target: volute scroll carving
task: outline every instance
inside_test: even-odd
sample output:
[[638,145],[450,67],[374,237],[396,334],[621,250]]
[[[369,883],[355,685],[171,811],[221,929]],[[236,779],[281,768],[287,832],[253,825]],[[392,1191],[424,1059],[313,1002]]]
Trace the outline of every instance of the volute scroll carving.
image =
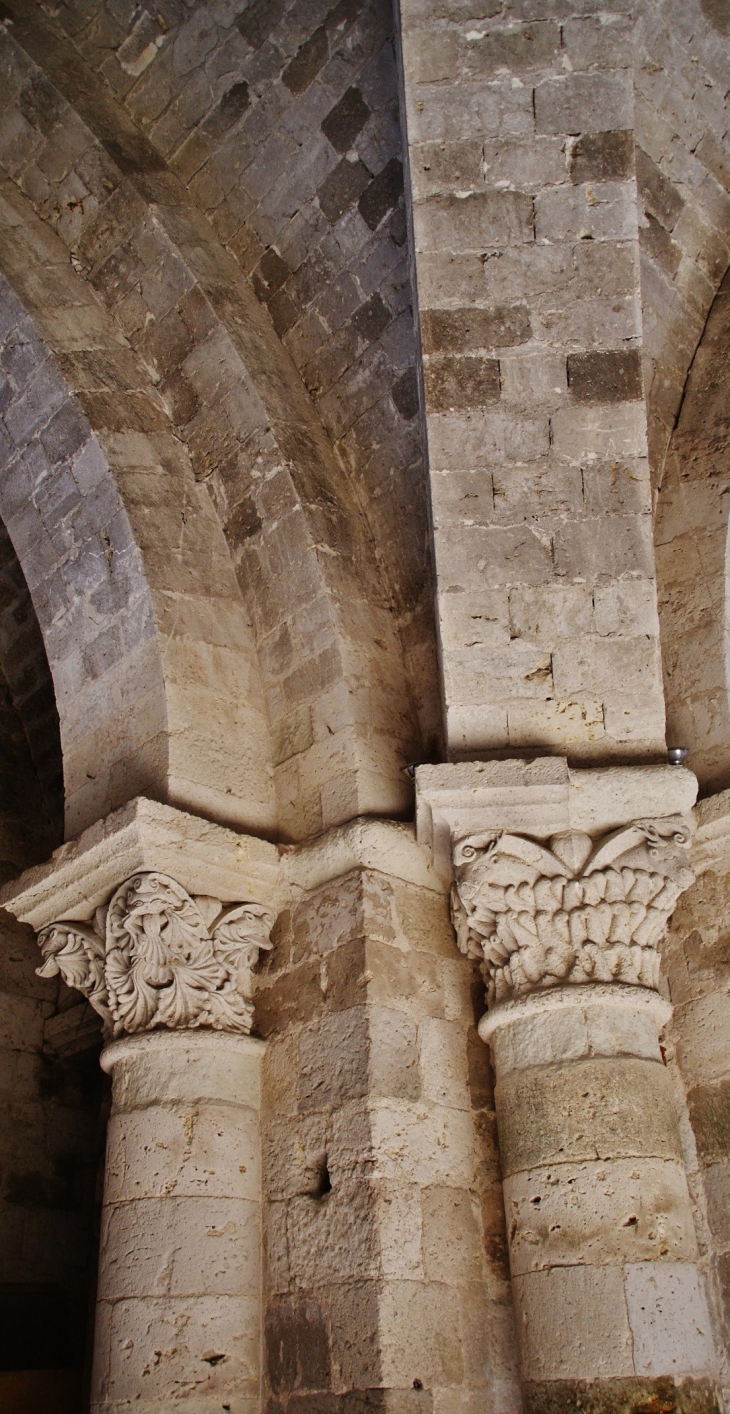
[[45,960],[37,973],[45,978],[61,974],[68,985],[82,992],[102,1018],[106,1035],[113,1037],[163,1027],[174,1029],[202,1027],[249,1034],[253,1019],[252,972],[261,951],[272,947],[269,935],[274,919],[270,911],[252,902],[224,906],[219,899],[191,895],[173,879],[159,872],[137,873],[119,886],[106,908],[98,909],[93,923],[55,922],[41,931],[38,940]]
[[526,836],[494,831],[461,839],[454,844],[454,882],[451,899],[452,915],[460,951],[482,962],[490,1005],[549,987],[594,982],[621,982],[656,989],[659,981],[659,947],[678,897],[695,879],[689,861],[690,826],[681,816],[655,820],[639,820],[596,841],[576,831],[554,836],[547,845]]

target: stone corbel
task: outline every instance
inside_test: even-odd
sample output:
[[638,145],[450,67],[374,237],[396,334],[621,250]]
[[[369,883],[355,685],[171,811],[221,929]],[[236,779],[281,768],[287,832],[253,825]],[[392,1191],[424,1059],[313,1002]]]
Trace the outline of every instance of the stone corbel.
[[138,798],[56,852],[48,863],[30,870],[3,890],[2,905],[36,929],[44,960],[37,973],[45,978],[60,974],[67,984],[81,992],[102,1018],[107,1039],[157,1029],[209,1029],[248,1034],[253,1021],[252,972],[262,950],[269,950],[278,862],[277,849],[263,841],[244,836],[157,803]]

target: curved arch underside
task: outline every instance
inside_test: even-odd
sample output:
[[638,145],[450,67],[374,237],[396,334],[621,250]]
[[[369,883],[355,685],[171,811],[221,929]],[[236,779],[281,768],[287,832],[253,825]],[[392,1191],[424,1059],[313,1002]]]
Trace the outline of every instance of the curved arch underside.
[[[248,746],[247,755],[274,765],[279,829],[294,839],[363,812],[399,813],[408,807],[409,789],[400,768],[419,751],[419,734],[392,597],[383,583],[368,524],[300,381],[234,259],[223,249],[174,176],[91,75],[79,102],[83,118],[60,96],[16,41],[41,47],[52,77],[62,86],[79,80],[67,46],[33,6],[22,6],[38,30],[21,22],[3,42],[3,60],[17,115],[33,134],[30,151],[8,158],[0,264],[32,313],[81,403],[121,486],[148,579],[165,573],[155,560],[138,466],[125,468],[134,416],[142,419],[136,437],[172,436],[177,460],[195,475],[189,494],[199,507],[204,482],[217,508],[255,632],[272,739],[272,752]],[[234,786],[225,802],[197,789],[187,803],[271,831],[276,825],[268,806],[230,808],[242,790]],[[82,215],[67,219],[74,168],[96,168],[99,195]],[[66,156],[52,197],[33,193],[31,170],[51,169],[60,144]],[[88,804],[70,813],[69,828],[76,830],[110,798],[77,780]],[[165,480],[158,477],[155,510],[164,518]],[[123,389],[127,395],[123,430],[114,397]],[[19,226],[31,258],[18,259]],[[100,339],[105,356],[89,357]]]
[[730,280],[727,275],[716,297],[688,379],[679,420],[669,447],[664,481],[659,499],[656,534],[660,613],[669,742],[690,747],[691,764],[704,790],[725,789],[730,783],[730,682],[728,602],[728,527],[730,518]]
[[[390,17],[387,4],[326,7],[314,49],[293,10],[257,29],[242,16],[189,12],[168,0],[158,14],[95,3],[42,7],[33,0],[9,0],[13,19],[0,40],[4,80],[0,151],[7,184],[0,262],[63,368],[120,485],[149,584],[159,575],[143,504],[141,468],[109,453],[114,436],[169,437],[176,448],[179,496],[212,500],[256,644],[239,650],[251,679],[248,700],[261,731],[263,702],[270,743],[255,752],[275,779],[276,806],[266,785],[223,784],[232,755],[219,745],[212,793],[175,784],[181,776],[212,777],[208,768],[154,766],[181,801],[287,838],[300,838],[360,812],[401,813],[410,805],[402,764],[434,750],[435,653],[428,599],[424,488],[417,471],[416,425],[404,391],[416,357],[394,295],[399,203]],[[658,482],[694,350],[729,252],[730,203],[722,116],[713,96],[727,68],[705,9],[693,0],[670,25],[666,0],[640,9],[634,47],[638,184],[644,205],[641,288],[652,468]],[[362,181],[382,162],[382,179],[349,196],[348,238],[365,273],[373,266],[374,239],[387,240],[392,280],[352,313],[343,273],[328,266],[323,212],[337,208],[337,157],[322,145],[329,118],[306,113],[315,91],[302,67],[309,52],[358,82]],[[160,727],[190,760],[210,749],[195,737],[188,667],[176,667],[163,631],[159,660],[162,717],[188,693],[180,727]],[[350,340],[358,355],[350,383],[337,382],[339,401],[366,408],[350,438],[325,387],[324,350],[342,358]],[[288,197],[253,171],[291,141],[303,188]],[[98,810],[89,772],[75,778],[73,828]],[[278,43],[284,56],[275,89],[257,68]],[[309,304],[315,269],[327,290],[330,315]],[[117,350],[113,377],[97,358],[96,339]],[[153,507],[163,511],[173,478],[158,476]],[[209,693],[219,695],[221,661],[206,667]],[[682,105],[701,112],[702,137],[684,119]],[[127,400],[123,432],[113,398],[123,388]],[[17,225],[21,225],[30,260],[18,259]],[[234,174],[255,154],[245,187]],[[391,375],[399,358],[406,382],[396,388]],[[317,104],[333,80],[324,68]],[[253,789],[256,805],[231,805]],[[308,314],[290,323],[297,299]],[[98,799],[118,799],[119,784]]]

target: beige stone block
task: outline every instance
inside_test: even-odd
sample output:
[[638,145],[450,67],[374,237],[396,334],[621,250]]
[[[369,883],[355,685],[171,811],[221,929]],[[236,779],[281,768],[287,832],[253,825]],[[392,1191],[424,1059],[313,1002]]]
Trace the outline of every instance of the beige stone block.
[[477,752],[506,747],[508,743],[507,708],[503,704],[472,707],[448,703],[446,712],[447,740],[451,750],[464,756]]
[[260,1148],[258,1114],[246,1107],[208,1103],[202,1107],[181,1105],[174,1108],[158,1105],[111,1115],[108,1127],[105,1188],[105,1201],[111,1203],[128,1201],[141,1197],[173,1195],[223,1197],[257,1200],[260,1192]]
[[445,1020],[449,1022],[459,1022],[462,1027],[469,1027],[473,1025],[474,1009],[473,994],[474,974],[466,959],[454,958],[443,961],[442,970]]
[[538,399],[554,406],[558,405],[567,392],[565,359],[559,353],[541,352],[526,352],[518,354],[500,355],[500,377],[503,400],[528,407]]
[[585,693],[592,696],[615,692],[617,683],[621,683],[622,692],[630,697],[654,693],[661,703],[661,684],[658,642],[643,638],[602,639],[586,637],[569,644],[564,642],[557,646],[553,655],[553,677],[556,695],[565,700],[576,694]]
[[222,1198],[182,1198],[165,1196],[106,1206],[103,1216],[100,1254],[104,1299],[112,1299],[168,1295],[172,1296],[255,1295],[260,1279],[260,1202]]
[[[388,1008],[369,1006],[368,1012],[369,1054],[369,1092],[374,1095],[418,1099],[421,1091],[423,1071],[423,1060],[419,1071],[418,1033],[415,1019]],[[439,1023],[421,1022],[421,1029]]]
[[510,630],[506,588],[478,593],[456,593],[442,596],[439,606],[441,636],[445,651],[451,652],[455,649],[486,646],[492,649],[505,649],[510,643]]
[[635,636],[641,634],[658,637],[659,627],[656,600],[656,587],[653,580],[630,580],[617,583],[596,585],[593,594],[595,631],[602,636],[617,635]]
[[551,648],[562,638],[571,638],[578,634],[590,633],[593,629],[593,593],[587,584],[553,585],[540,586],[520,586],[509,590],[509,623],[511,635]]
[[607,1379],[633,1375],[632,1342],[624,1293],[622,1269],[618,1267],[570,1266],[517,1276],[513,1280],[517,1315],[516,1320],[523,1378],[533,1380]]
[[583,751],[587,756],[600,754],[605,742],[604,711],[600,701],[592,700],[582,701],[574,699],[565,701],[529,702],[512,702],[507,708],[509,745],[516,747],[547,748],[564,752]]
[[525,190],[532,190],[561,183],[569,180],[564,143],[560,137],[535,135],[528,138],[507,136],[497,139],[489,139],[484,143],[483,156],[485,180],[492,186],[502,183]]
[[427,1281],[442,1281],[454,1285],[480,1281],[482,1276],[483,1253],[481,1232],[469,1190],[445,1186],[431,1186],[422,1192],[423,1231],[423,1265]]
[[703,1281],[694,1265],[687,1263],[666,1263],[644,1262],[627,1266],[625,1274],[626,1299],[634,1351],[634,1366],[638,1375],[659,1375],[712,1374],[716,1371],[717,1362]]
[[655,1260],[690,1261],[696,1257],[696,1242],[684,1168],[679,1162],[644,1158],[640,1162],[624,1160],[578,1164],[564,1163],[507,1177],[504,1184],[505,1206],[510,1243],[510,1265],[513,1276],[550,1267],[577,1265],[614,1265]]
[[192,1102],[201,1104],[207,1102],[240,1105],[259,1111],[261,1101],[261,1061],[265,1046],[258,1038],[201,1030],[195,1031],[160,1031],[128,1037],[108,1045],[102,1055],[102,1068],[113,1073],[113,1100],[116,1111],[143,1108],[149,1105]]
[[528,1071],[512,1072],[497,1083],[496,1094],[502,1164],[505,1175],[547,1164],[603,1158],[682,1158],[674,1104],[665,1067],[651,1061],[622,1058],[579,1060],[544,1071],[536,1067]]
[[678,1028],[676,1045],[678,1062],[682,1073],[692,1085],[703,1084],[725,1077],[730,1070],[730,1028],[728,1015],[727,992],[723,989],[687,1003],[682,1010],[681,1030]]
[[646,455],[646,415],[643,403],[636,402],[594,407],[569,407],[559,410],[551,418],[554,451],[558,455],[580,462],[584,459],[616,459]]
[[419,1022],[420,1050],[420,1071],[424,1098],[437,1104],[459,1109],[470,1109],[470,1100],[467,1083],[466,1029],[463,1022],[424,1018]]
[[379,1180],[374,1185],[376,1201],[375,1215],[380,1253],[380,1274],[385,1279],[423,1280],[425,1274],[422,1246],[422,1189],[415,1184]]
[[414,1379],[419,1379],[425,1388],[459,1384],[463,1377],[463,1363],[461,1346],[458,1298],[453,1288],[441,1282],[409,1282],[391,1281],[383,1284],[379,1302],[382,1380],[390,1384],[411,1387]]
[[429,415],[427,429],[430,463],[433,470],[474,470],[480,468],[490,469],[494,461],[522,462],[529,463],[548,453],[550,445],[547,417],[522,416],[510,418],[503,413],[476,409],[469,412],[437,413]]
[[[107,1373],[102,1385],[96,1384],[96,1398],[92,1393],[92,1409],[134,1401],[141,1395],[153,1409],[175,1399],[179,1389],[194,1380],[201,1414],[212,1414],[229,1394],[239,1398],[257,1398],[260,1334],[257,1298],[247,1302],[239,1296],[207,1296],[198,1298],[161,1297],[150,1300],[123,1299],[115,1303],[110,1314],[108,1336],[102,1336],[96,1371]],[[221,1355],[226,1358],[211,1365],[210,1356]],[[103,1363],[104,1347],[109,1351],[107,1362]]]
[[[474,1162],[474,1142],[472,1117],[470,1111],[448,1108],[441,1105],[411,1104],[380,1101],[371,1108],[368,1152],[373,1161],[373,1175],[395,1181],[418,1183],[424,1187],[434,1183],[467,1185],[473,1180]],[[349,1146],[344,1136],[341,1141],[346,1152]]]
[[337,1177],[330,1192],[319,1197],[305,1194],[294,1197],[287,1206],[287,1238],[289,1267],[295,1286],[303,1289],[371,1280],[378,1276],[379,1262],[375,1190],[358,1176],[354,1179]]
[[663,751],[665,742],[665,718],[663,697],[657,692],[649,698],[640,694],[623,693],[614,697],[606,695],[604,701],[604,719],[607,735],[615,741],[630,744],[643,743],[646,750],[658,754]]
[[56,852],[51,861],[31,869],[3,890],[3,905],[37,929],[60,918],[91,919],[95,908],[105,903],[117,885],[136,871],[154,869],[170,874],[191,893],[214,895],[225,901],[248,900],[270,903],[276,883],[278,856],[274,846],[252,836],[246,836],[155,801],[137,798],[97,823]]
[[531,997],[505,1025],[495,1027],[489,1039],[499,1077],[511,1071],[591,1057],[625,1057],[661,1061],[657,1032],[662,1017],[651,993],[595,984],[588,988],[558,989]]

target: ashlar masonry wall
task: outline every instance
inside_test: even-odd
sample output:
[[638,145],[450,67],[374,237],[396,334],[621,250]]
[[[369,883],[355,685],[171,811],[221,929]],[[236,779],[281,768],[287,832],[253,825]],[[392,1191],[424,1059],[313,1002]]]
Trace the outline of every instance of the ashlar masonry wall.
[[437,578],[437,596],[449,751],[453,757],[502,748],[563,750],[576,760],[650,755],[662,749],[664,725],[654,581],[641,342],[632,68],[633,20],[625,7],[492,4],[465,11],[457,3],[401,1],[401,42]]
[[263,1139],[267,1384],[272,1412],[351,1408],[354,1404],[415,1414],[471,1408],[514,1413],[520,1408],[488,1052],[477,1037],[474,1023],[483,991],[476,970],[455,952],[444,893],[400,876],[396,861],[391,872],[362,867],[307,888],[296,905],[281,915],[255,999],[258,1028],[267,1039],[262,1113]]

